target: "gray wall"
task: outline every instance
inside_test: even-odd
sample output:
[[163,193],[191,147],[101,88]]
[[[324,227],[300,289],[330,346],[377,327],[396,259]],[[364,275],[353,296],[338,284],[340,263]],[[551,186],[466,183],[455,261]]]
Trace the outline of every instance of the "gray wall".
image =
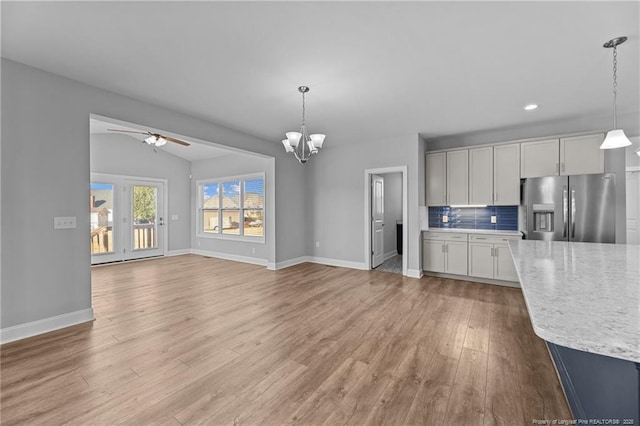
[[[184,250],[191,248],[191,214],[190,181],[189,176],[191,166],[190,162],[159,149],[154,152],[152,147],[141,142],[129,136],[117,134],[90,134],[90,172],[163,179],[167,179],[168,206],[168,217],[164,219],[168,229],[168,239],[167,250]],[[171,215],[178,215],[178,221],[171,220]]]
[[[191,162],[192,182],[191,188],[192,204],[192,216],[194,220],[191,232],[192,248],[199,250],[204,250],[248,257],[269,261],[269,249],[275,242],[274,234],[269,225],[269,215],[274,213],[269,204],[270,197],[268,184],[273,178],[269,165],[269,159],[240,154],[233,154],[208,160],[197,161]],[[197,213],[196,204],[198,199],[197,186],[197,180],[252,174],[255,173],[265,173],[265,199],[265,243],[239,241],[211,238],[197,237],[195,217]],[[251,252],[255,247],[256,253]]]
[[[408,243],[408,269],[420,271],[420,253],[419,244],[420,232],[418,210],[420,197],[419,190],[424,191],[424,184],[419,181],[419,174],[425,175],[419,159],[424,153],[419,137],[415,134],[399,134],[390,140],[364,140],[357,143],[341,144],[338,135],[327,139],[325,147],[318,156],[308,163],[309,169],[307,188],[309,200],[308,210],[311,217],[308,233],[308,249],[311,256],[354,262],[364,263],[365,220],[364,213],[365,205],[364,193],[366,186],[364,170],[377,168],[407,166],[408,194]],[[320,247],[315,247],[314,241],[320,241]]]
[[402,173],[387,173],[381,175],[384,179],[384,221],[385,225],[384,234],[384,253],[396,252],[397,248],[396,243],[396,221],[402,221]]
[[[89,117],[92,113],[275,157],[276,229],[304,229],[306,212],[304,199],[305,181],[304,170],[284,152],[279,144],[261,139],[211,123],[90,86],[2,58],[2,155],[1,159],[2,209],[2,265],[1,312],[0,321],[3,328],[91,307],[89,236],[89,178],[90,172]],[[305,253],[304,236],[293,232],[277,232],[276,237],[275,261],[284,261]],[[78,228],[71,230],[53,230],[53,216],[77,216]]]

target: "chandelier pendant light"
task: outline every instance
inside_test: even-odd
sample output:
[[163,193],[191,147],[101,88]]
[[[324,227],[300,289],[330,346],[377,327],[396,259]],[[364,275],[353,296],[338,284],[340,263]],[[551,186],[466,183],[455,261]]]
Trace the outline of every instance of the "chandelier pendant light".
[[613,48],[613,129],[609,131],[599,149],[611,149],[625,147],[632,144],[625,134],[623,130],[617,128],[617,46],[623,43],[628,39],[624,36],[620,36],[606,42],[602,47],[609,48]]
[[305,95],[310,89],[306,86],[301,86],[297,89],[302,95],[302,124],[299,132],[287,132],[286,135],[287,138],[282,141],[284,147],[287,153],[292,153],[298,161],[302,164],[306,163],[310,157],[318,152],[322,147],[326,136],[323,134],[313,134],[309,135],[305,123]]

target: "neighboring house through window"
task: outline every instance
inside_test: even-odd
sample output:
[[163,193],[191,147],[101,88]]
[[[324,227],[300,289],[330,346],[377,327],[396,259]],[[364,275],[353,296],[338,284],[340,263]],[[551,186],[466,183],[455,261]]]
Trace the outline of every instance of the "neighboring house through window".
[[199,195],[198,235],[234,239],[243,239],[264,241],[264,174],[237,177],[221,178],[206,180],[201,180],[197,183]]

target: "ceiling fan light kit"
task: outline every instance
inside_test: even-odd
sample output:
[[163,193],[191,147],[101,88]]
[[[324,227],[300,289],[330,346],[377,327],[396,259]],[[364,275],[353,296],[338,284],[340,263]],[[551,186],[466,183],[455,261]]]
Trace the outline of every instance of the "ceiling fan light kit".
[[285,134],[286,138],[282,142],[286,152],[293,154],[298,161],[302,164],[306,163],[311,156],[318,153],[318,150],[322,148],[326,136],[323,134],[313,134],[309,135],[305,123],[305,93],[309,92],[309,87],[305,86],[301,86],[297,89],[302,95],[302,124],[299,132],[288,132]]
[[617,128],[617,58],[617,46],[623,43],[628,39],[624,36],[620,36],[606,42],[603,46],[605,48],[613,48],[613,129],[609,131],[599,149],[614,149],[629,146],[632,144],[625,134],[623,130]]
[[159,135],[152,135],[143,140],[148,144],[156,147],[160,147],[166,144],[167,140],[161,136]]

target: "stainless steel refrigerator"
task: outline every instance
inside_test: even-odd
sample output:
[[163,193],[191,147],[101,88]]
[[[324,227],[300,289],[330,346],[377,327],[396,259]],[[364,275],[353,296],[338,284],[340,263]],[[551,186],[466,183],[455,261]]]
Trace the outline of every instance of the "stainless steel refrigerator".
[[525,222],[522,228],[525,232],[525,238],[535,240],[560,240],[584,242],[615,243],[615,174],[592,174],[588,175],[542,177],[526,179],[523,184],[521,214]]

